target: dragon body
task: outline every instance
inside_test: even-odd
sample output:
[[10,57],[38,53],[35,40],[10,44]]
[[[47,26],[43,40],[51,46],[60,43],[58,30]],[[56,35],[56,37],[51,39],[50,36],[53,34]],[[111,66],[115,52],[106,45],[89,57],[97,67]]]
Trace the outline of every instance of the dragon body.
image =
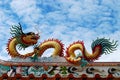
[[[99,39],[99,38],[95,40],[95,42],[94,40],[91,46],[92,50],[92,53],[89,53],[86,49],[84,45],[83,41],[79,41],[75,42],[68,47],[66,51],[66,60],[73,63],[77,63],[78,62],[83,58],[88,61],[93,61],[97,59],[103,54],[107,54],[111,53],[111,52],[116,50],[117,45],[117,41],[114,41],[110,42],[110,39],[101,38]],[[80,50],[82,54],[82,56],[78,56],[78,58],[75,53],[76,50]]]
[[[25,58],[30,57],[36,54],[37,52],[37,56],[41,56],[44,52],[45,51],[50,48],[54,48],[53,55],[52,53],[52,57],[61,56],[61,57],[65,57],[65,59],[70,62],[76,64],[80,62],[80,61],[84,59],[83,58],[88,61],[93,61],[97,59],[103,54],[105,53],[106,54],[110,53],[115,50],[116,50],[117,45],[117,41],[112,41],[111,43],[110,39],[100,38],[98,38],[94,41],[93,42],[91,46],[92,50],[92,54],[88,53],[84,45],[83,41],[79,41],[75,42],[69,46],[68,47],[66,50],[66,56],[64,56],[63,52],[64,50],[64,45],[57,39],[49,39],[41,43],[40,45],[36,46],[35,46],[37,44],[38,40],[40,37],[39,35],[32,32],[27,33],[23,33],[21,25],[20,24],[17,26],[12,26],[11,31],[12,36],[13,34],[13,38],[10,39],[8,43],[7,48],[8,52],[11,57],[16,57]],[[24,49],[27,47],[34,45],[35,47],[34,46],[34,51],[30,53],[27,53],[23,55],[18,52],[16,48],[17,45],[19,50]],[[75,52],[76,50],[80,50],[82,54],[82,56],[76,56]]]

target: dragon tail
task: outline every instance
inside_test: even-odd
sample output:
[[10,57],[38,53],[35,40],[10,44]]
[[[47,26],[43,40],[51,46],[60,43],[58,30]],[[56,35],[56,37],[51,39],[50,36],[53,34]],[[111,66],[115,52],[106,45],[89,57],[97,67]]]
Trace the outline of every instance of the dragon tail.
[[91,46],[92,50],[92,54],[89,54],[86,50],[85,48],[85,52],[83,54],[84,58],[89,61],[93,61],[97,59],[103,54],[109,54],[116,50],[117,45],[118,47],[117,41],[112,40],[114,41],[110,41],[110,39],[100,38],[98,38],[94,41],[93,42]]

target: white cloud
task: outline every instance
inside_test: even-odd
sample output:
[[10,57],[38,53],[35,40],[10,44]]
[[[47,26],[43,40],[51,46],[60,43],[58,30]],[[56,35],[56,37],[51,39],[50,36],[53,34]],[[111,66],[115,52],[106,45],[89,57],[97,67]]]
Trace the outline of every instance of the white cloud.
[[118,47],[118,50],[113,52],[113,53],[105,55],[105,54],[101,56],[98,60],[95,61],[97,62],[120,62],[119,58],[120,60],[120,52],[119,54],[120,50],[119,49],[120,47]]
[[[10,2],[11,8],[13,8],[14,9],[16,13],[20,15],[24,15],[25,12],[28,12],[25,14],[29,13],[29,11],[25,11],[25,9],[28,9],[32,7],[33,6],[34,8],[35,2],[34,0],[29,0],[31,1],[27,0],[21,0],[23,1],[19,0],[12,0],[11,4]],[[27,3],[27,4],[26,5],[26,3]]]
[[20,18],[20,20],[21,18],[23,22],[29,24],[27,25],[33,24],[39,20],[40,19],[44,17],[42,16],[44,15],[40,14],[41,12],[40,8],[37,8],[35,4],[36,4],[36,1],[32,0],[22,0],[24,1],[19,0],[15,1],[17,0],[13,0],[10,4],[12,9]]

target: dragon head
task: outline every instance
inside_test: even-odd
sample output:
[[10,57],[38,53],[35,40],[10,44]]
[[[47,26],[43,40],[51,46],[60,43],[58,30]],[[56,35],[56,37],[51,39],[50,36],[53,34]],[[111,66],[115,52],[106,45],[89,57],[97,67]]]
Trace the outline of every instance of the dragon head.
[[40,37],[39,35],[34,33],[35,32],[29,32],[23,35],[21,41],[22,39],[23,43],[27,44],[32,45],[36,44],[38,40]]
[[17,41],[19,45],[20,49],[28,47],[28,46],[36,44],[39,38],[40,38],[39,34],[40,33],[36,34],[33,32],[24,33],[22,29],[22,27],[20,23],[18,24],[20,25],[14,25],[10,28],[11,30],[11,32],[10,32],[12,35],[12,37],[16,38]]

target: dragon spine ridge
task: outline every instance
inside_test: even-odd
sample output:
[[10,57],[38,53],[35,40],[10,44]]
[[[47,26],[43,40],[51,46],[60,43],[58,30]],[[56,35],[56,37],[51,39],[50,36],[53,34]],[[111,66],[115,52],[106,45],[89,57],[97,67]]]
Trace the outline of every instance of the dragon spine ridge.
[[13,25],[11,29],[10,27],[11,32],[9,33],[11,33],[13,37],[18,37],[24,34],[22,30],[21,24],[19,22],[19,25],[15,26],[17,25]]

